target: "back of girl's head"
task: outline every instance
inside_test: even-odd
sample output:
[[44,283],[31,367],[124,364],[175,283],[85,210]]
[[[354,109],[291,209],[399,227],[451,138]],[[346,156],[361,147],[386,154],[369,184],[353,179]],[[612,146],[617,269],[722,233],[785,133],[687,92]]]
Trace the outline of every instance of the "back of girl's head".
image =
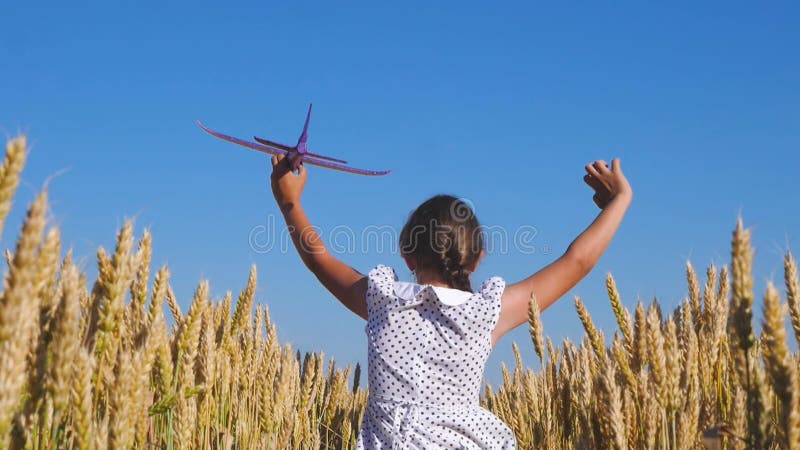
[[402,255],[411,258],[415,263],[417,272],[430,271],[441,276],[450,287],[471,292],[470,271],[477,263],[484,245],[483,238],[479,223],[472,209],[465,201],[450,195],[435,195],[418,206],[411,214],[401,231],[399,239],[399,245]]

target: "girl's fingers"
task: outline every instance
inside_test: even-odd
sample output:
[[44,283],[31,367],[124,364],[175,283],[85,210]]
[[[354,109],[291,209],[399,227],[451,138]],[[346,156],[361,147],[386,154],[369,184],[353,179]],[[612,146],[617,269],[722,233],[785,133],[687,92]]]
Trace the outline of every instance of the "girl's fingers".
[[614,173],[621,174],[622,172],[620,161],[620,158],[613,158],[611,162],[611,168]]
[[586,172],[591,176],[596,179],[600,179],[600,174],[596,168],[594,167],[593,163],[588,163],[585,167]]
[[293,171],[297,169],[299,162],[299,160],[300,156],[296,154],[293,157],[285,157],[287,170],[290,172],[295,172]]
[[273,172],[275,176],[279,178],[283,176],[287,172],[291,169],[288,164],[289,160],[283,155],[276,155],[272,157],[273,165]]
[[603,160],[596,160],[593,165],[597,169],[599,173],[606,175],[609,175],[611,172],[608,167],[606,162]]
[[[601,183],[604,189],[608,190],[612,189],[608,181],[608,177],[611,173],[605,166],[601,159],[592,163],[586,165],[586,171]],[[601,165],[606,169],[597,168]],[[605,169],[605,173],[601,171]]]
[[583,179],[586,184],[596,191],[603,188],[603,186],[597,179],[592,176],[588,174],[583,177]]

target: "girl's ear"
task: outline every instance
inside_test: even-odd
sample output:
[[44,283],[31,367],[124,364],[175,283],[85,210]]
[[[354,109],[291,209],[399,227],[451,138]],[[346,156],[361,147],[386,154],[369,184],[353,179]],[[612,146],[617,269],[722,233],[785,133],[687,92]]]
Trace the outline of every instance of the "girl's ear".
[[413,272],[415,269],[416,264],[415,263],[411,257],[407,255],[401,255],[404,260],[408,269]]
[[471,266],[465,268],[471,273],[474,272],[481,261],[482,257],[483,257],[485,252],[484,249],[481,249],[479,254],[475,261]]

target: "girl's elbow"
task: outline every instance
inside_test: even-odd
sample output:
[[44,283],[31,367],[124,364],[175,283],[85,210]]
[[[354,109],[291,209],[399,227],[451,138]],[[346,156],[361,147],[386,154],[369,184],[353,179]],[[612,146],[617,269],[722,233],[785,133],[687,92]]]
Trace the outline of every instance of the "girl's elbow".
[[321,269],[322,265],[322,261],[320,261],[320,258],[314,255],[310,254],[306,254],[302,259],[304,263],[308,270],[315,274],[319,273]]
[[303,259],[307,269],[319,277],[322,274],[329,272],[331,269],[333,261],[330,255],[327,252],[322,251],[318,252],[312,253],[307,253]]
[[591,271],[597,260],[588,255],[575,251],[568,251],[564,254],[564,258],[566,258],[571,266],[575,267],[581,278],[587,275]]

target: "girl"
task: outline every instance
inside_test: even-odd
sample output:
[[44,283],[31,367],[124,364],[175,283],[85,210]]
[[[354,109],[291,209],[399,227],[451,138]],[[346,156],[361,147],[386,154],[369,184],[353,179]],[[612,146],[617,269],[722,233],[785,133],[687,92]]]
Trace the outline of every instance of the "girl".
[[367,321],[365,328],[368,340],[368,397],[356,449],[515,449],[515,438],[510,429],[495,416],[479,406],[479,392],[485,363],[492,348],[501,336],[527,321],[528,301],[533,292],[542,311],[570,289],[589,272],[612,238],[632,198],[632,190],[621,170],[619,158],[612,160],[610,169],[602,159],[586,165],[584,180],[595,192],[593,199],[602,212],[569,246],[562,256],[529,277],[509,285],[496,276],[483,281],[475,292],[471,289],[470,275],[477,267],[484,252],[483,236],[474,213],[466,203],[452,196],[438,195],[424,202],[411,214],[399,237],[400,250],[405,263],[415,276],[417,282],[401,282],[391,267],[379,265],[363,275],[329,253],[301,207],[300,198],[306,179],[306,168],[300,164],[295,173],[289,160],[281,156],[273,156],[271,181],[272,189],[301,259],[327,289],[350,310]]

